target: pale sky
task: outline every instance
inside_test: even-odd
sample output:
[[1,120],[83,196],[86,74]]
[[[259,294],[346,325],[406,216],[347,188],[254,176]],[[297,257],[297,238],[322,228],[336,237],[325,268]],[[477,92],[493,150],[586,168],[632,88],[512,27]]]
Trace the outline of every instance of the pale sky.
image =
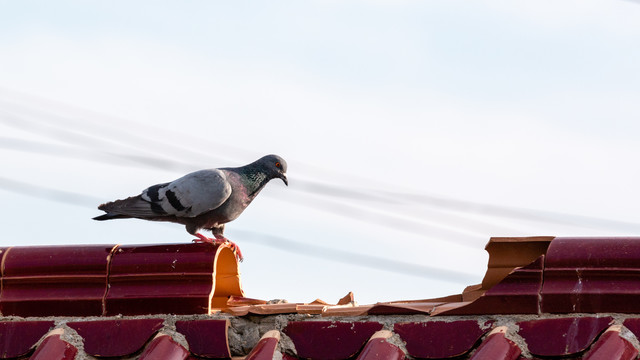
[[619,0],[543,1],[280,1],[258,2],[162,1],[0,1],[0,220],[0,246],[27,245],[184,243],[193,238],[179,225],[130,220],[95,222],[98,203],[134,195],[150,185],[173,180],[190,171],[205,168],[243,165],[272,152],[288,161],[289,188],[278,181],[271,182],[239,219],[227,225],[225,234],[240,246],[246,259],[240,266],[244,290],[248,297],[306,302],[319,298],[332,303],[352,290],[358,303],[437,297],[461,292],[465,286],[481,282],[488,258],[483,248],[491,236],[562,235],[640,235],[640,168],[638,164],[640,125],[640,2]]

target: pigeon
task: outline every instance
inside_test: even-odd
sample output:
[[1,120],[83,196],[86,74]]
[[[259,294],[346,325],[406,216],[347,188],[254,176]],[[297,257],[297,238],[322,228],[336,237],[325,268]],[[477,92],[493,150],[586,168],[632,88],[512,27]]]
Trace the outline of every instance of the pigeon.
[[[219,244],[227,242],[241,262],[243,258],[238,246],[222,236],[225,224],[237,218],[271,179],[280,178],[288,187],[288,180],[286,175],[287,165],[284,159],[276,155],[267,155],[250,164],[241,167],[233,168],[206,169],[193,172],[171,182],[150,186],[138,195],[102,204],[97,208],[107,213],[93,218],[100,221],[114,219],[135,218],[144,220],[173,222],[185,225],[187,233],[197,237],[194,242],[212,243]],[[210,230],[216,239],[211,239],[199,233],[203,230]]]

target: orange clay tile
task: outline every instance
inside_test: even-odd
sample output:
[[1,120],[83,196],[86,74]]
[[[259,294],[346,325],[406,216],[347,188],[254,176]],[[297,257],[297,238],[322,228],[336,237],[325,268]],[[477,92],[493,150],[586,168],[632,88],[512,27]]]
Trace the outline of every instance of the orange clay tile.
[[323,359],[330,360],[347,359],[357,354],[363,346],[374,333],[382,328],[382,324],[375,322],[343,322],[321,321],[294,321],[289,323],[283,331],[294,342],[298,357],[313,359]]
[[581,360],[629,360],[636,359],[639,351],[627,340],[620,336],[621,326],[619,325],[613,325],[606,330]]
[[54,325],[53,321],[5,321],[0,323],[0,353],[2,358],[14,358],[27,355],[31,350],[39,339],[47,333]]
[[401,302],[391,303],[380,303],[373,305],[371,309],[367,310],[369,315],[381,315],[390,314],[399,315],[422,314],[428,314],[438,305],[444,304],[441,302],[432,302],[426,301],[424,302],[409,302],[405,303]]
[[156,246],[140,245],[119,246],[111,261],[109,280],[110,285],[106,300],[106,315],[130,315],[168,313],[177,314],[206,314],[220,308],[226,308],[229,296],[243,296],[240,281],[237,261],[231,249],[226,246],[216,246],[209,244],[169,244]]
[[280,332],[276,330],[271,330],[264,334],[259,341],[254,347],[244,360],[272,360],[276,351],[276,348],[280,339]]
[[229,320],[200,320],[176,321],[176,330],[184,335],[188,343],[190,352],[194,355],[199,357],[218,358],[230,358],[231,356],[228,341],[228,334]]
[[0,295],[0,311],[3,315],[32,316],[85,316],[94,315],[98,316],[103,314],[103,300],[107,287],[108,260],[114,245],[85,245],[83,246],[59,246],[13,247],[7,249],[3,252],[2,265],[2,291]]
[[602,332],[613,322],[613,317],[582,317],[556,318],[524,321],[517,324],[520,328],[518,334],[525,339],[529,350],[533,355],[540,356],[565,356],[574,355],[583,351],[589,347],[597,336]]
[[183,360],[189,358],[189,351],[170,337],[170,336],[160,331],[152,340],[145,348],[145,349],[139,357],[138,360]]
[[61,339],[61,337],[64,333],[63,328],[60,328],[50,331],[42,342],[37,348],[33,355],[28,359],[33,360],[74,360],[78,351],[76,347]]
[[405,359],[405,354],[401,349],[387,341],[393,334],[387,330],[381,330],[373,334],[367,343],[360,353],[356,360],[376,360],[380,359],[391,360],[401,360]]
[[521,354],[520,348],[512,341],[505,337],[507,330],[507,326],[501,326],[492,330],[487,337],[469,359],[472,360],[515,360],[519,358]]
[[107,357],[126,356],[137,352],[142,349],[144,345],[163,325],[163,319],[129,319],[125,320],[110,320],[88,321],[69,322],[67,325],[76,331],[84,340],[84,350],[92,356]]
[[373,305],[346,306],[339,305],[337,306],[328,306],[324,308],[322,312],[322,316],[359,316],[366,315]]

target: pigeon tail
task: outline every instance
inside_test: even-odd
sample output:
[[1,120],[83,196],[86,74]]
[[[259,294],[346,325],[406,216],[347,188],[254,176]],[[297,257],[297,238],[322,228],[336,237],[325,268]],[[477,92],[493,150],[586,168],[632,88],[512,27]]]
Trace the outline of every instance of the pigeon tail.
[[108,213],[93,218],[93,220],[102,221],[106,220],[119,219],[130,218],[130,217],[125,215],[119,214]]

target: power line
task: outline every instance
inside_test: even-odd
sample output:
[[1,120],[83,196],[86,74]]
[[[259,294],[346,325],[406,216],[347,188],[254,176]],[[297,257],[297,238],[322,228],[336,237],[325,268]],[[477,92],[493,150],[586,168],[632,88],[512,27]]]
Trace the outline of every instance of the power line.
[[[472,274],[422,265],[403,262],[386,258],[307,244],[280,237],[249,231],[233,230],[243,235],[250,241],[255,242],[282,250],[333,261],[385,271],[441,280],[447,282],[461,283],[466,284],[468,280],[474,278]],[[74,192],[63,191],[0,177],[0,189],[21,194],[76,206],[95,208],[95,205],[99,203],[98,199],[92,196]],[[267,239],[262,241],[256,239]]]

